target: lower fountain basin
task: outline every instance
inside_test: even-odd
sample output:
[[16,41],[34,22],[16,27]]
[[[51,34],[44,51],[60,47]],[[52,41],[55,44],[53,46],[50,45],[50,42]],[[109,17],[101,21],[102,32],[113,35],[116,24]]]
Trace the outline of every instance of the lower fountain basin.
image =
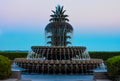
[[93,69],[100,68],[102,63],[103,63],[103,60],[102,59],[98,59],[82,60],[31,60],[24,58],[17,58],[14,60],[15,64],[16,64],[20,67],[25,69],[26,72],[31,73],[41,73],[52,74],[56,73],[54,74],[62,73],[62,74],[77,73],[84,74],[93,73]]

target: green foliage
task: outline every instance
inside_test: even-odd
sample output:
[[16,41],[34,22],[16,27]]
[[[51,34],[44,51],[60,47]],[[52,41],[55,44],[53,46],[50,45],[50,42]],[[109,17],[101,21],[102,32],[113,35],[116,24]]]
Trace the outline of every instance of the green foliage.
[[26,58],[28,53],[26,52],[0,52],[0,55],[2,55],[9,58],[10,60],[14,60],[16,58]]
[[113,57],[108,59],[107,61],[107,65],[108,75],[110,78],[115,78],[113,79],[118,78],[120,78],[120,56],[115,56]]
[[109,58],[111,58],[111,57],[120,55],[120,52],[89,52],[91,58],[95,58],[102,59],[105,61]]
[[0,79],[2,79],[6,78],[10,75],[11,71],[11,63],[9,59],[8,58],[1,55],[0,56]]

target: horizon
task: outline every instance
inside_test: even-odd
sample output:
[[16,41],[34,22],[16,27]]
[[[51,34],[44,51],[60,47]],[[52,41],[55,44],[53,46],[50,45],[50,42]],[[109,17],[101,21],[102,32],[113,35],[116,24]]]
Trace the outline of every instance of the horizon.
[[83,0],[85,1],[79,0],[74,1],[72,0],[57,0],[53,1],[47,0],[35,0],[37,1],[31,0],[22,0],[18,1],[14,0],[0,0],[0,46],[0,50],[30,50],[31,46],[36,46],[36,45],[40,46],[44,46],[45,44],[45,37],[44,29],[49,22],[50,16],[52,14],[51,10],[55,10],[55,7],[59,4],[63,6],[66,11],[65,15],[66,14],[70,16],[67,18],[71,21],[67,23],[69,23],[73,26],[74,30],[73,34],[72,45],[70,46],[86,46],[88,51],[120,51],[120,4],[119,6],[120,0],[93,0]]

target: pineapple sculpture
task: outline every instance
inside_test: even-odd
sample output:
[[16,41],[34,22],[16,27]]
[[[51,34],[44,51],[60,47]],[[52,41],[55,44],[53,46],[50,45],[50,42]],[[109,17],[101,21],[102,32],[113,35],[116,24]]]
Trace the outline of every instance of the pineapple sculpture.
[[52,9],[53,14],[49,16],[51,16],[51,19],[49,21],[51,22],[46,26],[45,31],[45,33],[47,41],[47,44],[51,46],[66,46],[70,44],[71,44],[70,40],[72,36],[73,28],[68,22],[69,20],[67,17],[69,16],[64,14],[66,10],[63,10],[63,6],[58,5],[56,8],[56,11],[53,11]]

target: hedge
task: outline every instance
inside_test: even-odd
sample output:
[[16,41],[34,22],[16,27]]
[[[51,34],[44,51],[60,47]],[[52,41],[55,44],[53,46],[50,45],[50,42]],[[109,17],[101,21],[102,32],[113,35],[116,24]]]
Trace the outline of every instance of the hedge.
[[95,58],[102,59],[105,61],[109,58],[111,58],[111,57],[120,55],[120,52],[89,52],[91,58]]
[[[108,59],[107,61],[107,65],[108,75],[111,79],[115,79],[114,81],[116,80],[117,81],[120,81],[120,62],[120,56],[115,56],[113,57]],[[116,79],[119,79],[119,80],[118,80]]]
[[[111,58],[111,57],[120,55],[120,52],[93,52],[95,51],[91,52],[91,50],[89,53],[91,58],[96,58],[106,60],[109,58]],[[28,53],[26,52],[0,52],[0,56],[1,55],[5,56],[12,60],[14,60],[16,58],[26,58]]]
[[11,72],[11,63],[9,59],[8,58],[1,55],[0,56],[0,79],[3,79],[8,78]]
[[28,53],[26,52],[0,52],[0,55],[2,55],[9,58],[10,60],[14,60],[16,58],[26,58]]

